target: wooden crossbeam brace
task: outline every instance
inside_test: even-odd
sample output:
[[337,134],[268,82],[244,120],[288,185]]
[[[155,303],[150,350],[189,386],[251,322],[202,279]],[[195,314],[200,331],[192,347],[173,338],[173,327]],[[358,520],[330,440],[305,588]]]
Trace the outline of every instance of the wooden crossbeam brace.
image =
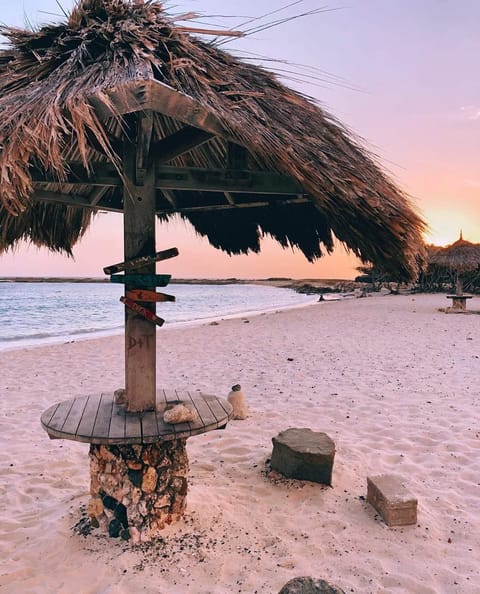
[[[263,194],[293,194],[304,193],[301,187],[294,179],[272,172],[243,170],[188,168],[164,166],[156,166],[155,188],[163,190],[184,190]],[[70,163],[70,172],[63,184],[115,187],[123,186],[122,181],[111,164],[104,163],[98,163],[92,166],[93,173],[88,177],[82,166],[77,163]],[[32,170],[33,185],[44,190],[39,184],[62,184],[51,175],[43,174],[37,170]]]
[[[284,198],[274,196],[270,196],[268,201],[216,204],[212,205],[205,204],[200,206],[184,207],[172,207],[172,209],[156,209],[156,214],[171,214],[175,212],[183,213],[194,212],[222,210],[229,210],[233,208],[254,208],[265,207],[275,205],[298,204],[303,204],[311,201],[306,197]],[[72,195],[60,194],[52,192],[37,191],[34,195],[34,198],[39,201],[51,203],[59,203],[68,206],[83,208],[90,208],[96,210],[101,210],[120,213],[124,211],[121,205],[116,206],[100,204],[93,206],[87,198],[77,195]]]
[[177,202],[175,197],[172,191],[171,190],[163,189],[162,192],[164,196],[171,205],[174,210],[178,209],[177,208]]
[[204,130],[190,126],[187,126],[175,133],[152,144],[151,151],[152,156],[155,160],[157,166],[161,165],[192,150],[193,149],[209,141],[215,135]]
[[97,205],[108,190],[108,187],[106,187],[98,186],[90,195],[90,203],[93,208]]
[[236,205],[235,201],[231,193],[229,192],[224,192],[224,195],[229,205],[234,206]]
[[[269,195],[269,199],[262,201],[237,203],[237,202],[211,205],[205,204],[200,206],[186,207],[173,206],[169,209],[156,208],[156,214],[171,214],[175,212],[183,213],[209,211],[222,210],[227,210],[235,208],[253,208],[266,207],[274,205],[301,204],[312,202],[309,198],[303,195],[289,198],[276,195]],[[61,204],[68,206],[121,213],[123,209],[122,205],[105,204],[100,201],[97,205],[92,205],[88,199],[82,196],[76,195],[71,195],[37,190],[32,197],[38,201]],[[164,194],[169,191],[163,191]]]
[[[175,212],[182,213],[207,212],[245,208],[262,208],[276,206],[311,203],[311,200],[306,197],[282,198],[271,197],[268,201],[249,202],[245,203],[226,204],[202,206],[184,207],[177,208]],[[156,209],[156,215],[168,214],[172,214],[173,211],[164,209]]]

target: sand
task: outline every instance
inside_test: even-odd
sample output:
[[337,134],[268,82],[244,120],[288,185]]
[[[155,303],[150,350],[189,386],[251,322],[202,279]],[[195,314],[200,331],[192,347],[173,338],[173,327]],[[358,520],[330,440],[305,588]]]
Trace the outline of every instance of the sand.
[[[123,386],[123,340],[121,336],[0,353],[0,593],[5,594],[131,594],[185,594],[276,593],[291,577],[307,575],[328,580],[347,591],[359,594],[416,593],[474,594],[480,592],[480,429],[478,408],[480,367],[480,315],[447,315],[437,310],[446,305],[445,295],[400,295],[320,303],[298,309],[222,321],[217,324],[158,330],[158,376],[161,387],[204,391],[226,397],[232,385],[240,383],[252,412],[247,420],[230,422],[226,430],[190,438],[187,443],[191,469],[187,514],[178,524],[168,527],[158,542],[137,546],[96,534],[81,536],[72,529],[79,520],[88,500],[88,444],[49,439],[38,423],[41,412],[55,402],[79,395]],[[330,434],[337,447],[332,488],[308,482],[282,479],[267,472],[273,436],[289,427],[307,427]],[[389,529],[366,502],[366,476],[390,472],[402,477],[418,501],[418,525]]]

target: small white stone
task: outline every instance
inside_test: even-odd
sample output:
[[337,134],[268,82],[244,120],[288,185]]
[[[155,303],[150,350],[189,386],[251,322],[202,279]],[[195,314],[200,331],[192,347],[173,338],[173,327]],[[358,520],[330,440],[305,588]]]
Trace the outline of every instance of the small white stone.
[[232,391],[228,394],[227,398],[228,402],[232,405],[233,411],[233,419],[239,420],[243,420],[247,418],[248,414],[248,406],[245,397],[238,384],[232,387]]

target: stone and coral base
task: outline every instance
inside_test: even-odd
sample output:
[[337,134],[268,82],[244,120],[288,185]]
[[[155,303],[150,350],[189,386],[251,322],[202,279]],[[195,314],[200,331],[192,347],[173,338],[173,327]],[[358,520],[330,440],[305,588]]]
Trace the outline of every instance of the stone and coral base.
[[184,512],[186,505],[188,462],[185,438],[172,441],[150,444],[109,446],[91,444],[90,451],[91,498],[88,508],[88,515],[93,526],[101,527],[113,537],[119,537],[136,542],[149,540],[168,524],[178,520]]

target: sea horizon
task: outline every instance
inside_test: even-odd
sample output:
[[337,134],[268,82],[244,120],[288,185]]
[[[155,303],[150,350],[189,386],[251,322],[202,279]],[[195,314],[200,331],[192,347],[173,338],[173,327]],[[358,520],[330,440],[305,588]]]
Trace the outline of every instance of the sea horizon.
[[[124,328],[124,308],[118,301],[123,292],[123,286],[106,283],[63,281],[55,282],[2,282],[0,289],[0,317],[2,321],[0,336],[0,351],[12,350],[121,334]],[[288,288],[245,283],[195,283],[176,283],[165,291],[176,296],[176,302],[157,304],[157,315],[165,319],[165,327],[210,323],[222,319],[252,315],[311,304],[318,300],[318,295],[307,295]]]

